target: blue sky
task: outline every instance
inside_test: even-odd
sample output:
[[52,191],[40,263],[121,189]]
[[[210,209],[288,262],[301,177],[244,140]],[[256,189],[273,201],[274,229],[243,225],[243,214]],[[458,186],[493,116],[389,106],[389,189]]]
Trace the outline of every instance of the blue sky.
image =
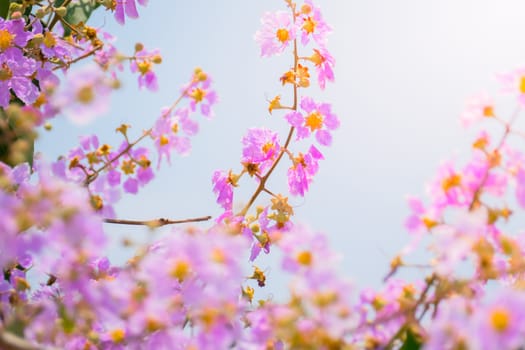
[[[306,93],[321,101],[331,102],[342,123],[341,128],[335,133],[333,146],[325,150],[320,172],[307,197],[293,199],[297,220],[327,234],[334,248],[345,256],[341,270],[360,285],[378,285],[386,272],[389,260],[409,239],[402,225],[407,212],[405,195],[423,195],[426,181],[430,180],[440,162],[452,156],[459,160],[467,157],[473,132],[463,130],[457,120],[467,97],[481,91],[495,92],[499,87],[493,74],[519,67],[525,60],[525,46],[522,39],[525,5],[522,1],[456,0],[428,1],[412,0],[318,1],[325,17],[335,30],[327,43],[336,60],[336,82],[323,91],[308,89]],[[216,169],[239,168],[240,140],[248,127],[264,126],[284,131],[287,125],[277,114],[270,117],[267,112],[267,99],[283,92],[277,77],[290,66],[290,56],[262,59],[253,37],[263,13],[284,8],[284,1],[209,0],[177,1],[151,0],[148,7],[140,9],[141,18],[119,28],[109,13],[99,13],[90,24],[115,32],[120,50],[131,52],[135,42],[143,42],[147,48],[159,48],[165,60],[158,69],[160,92],[155,94],[137,89],[134,76],[124,76],[124,87],[113,96],[112,111],[89,126],[81,128],[59,118],[53,122],[55,130],[43,136],[37,147],[52,158],[75,146],[78,135],[97,132],[108,140],[117,141],[114,129],[123,122],[131,124],[136,133],[151,126],[162,107],[172,103],[196,66],[203,67],[213,78],[220,98],[213,121],[200,120],[201,131],[193,141],[193,153],[187,158],[175,157],[171,167],[163,167],[156,181],[135,196],[126,196],[117,208],[121,218],[149,219],[158,217],[179,218],[221,214],[211,190],[211,174]],[[116,237],[128,235],[143,239],[152,239],[146,230],[133,227],[109,227]],[[285,178],[275,178],[273,184],[276,189],[284,188]],[[116,246],[113,255],[117,258],[126,255]],[[240,204],[249,198],[246,193],[236,198]]]

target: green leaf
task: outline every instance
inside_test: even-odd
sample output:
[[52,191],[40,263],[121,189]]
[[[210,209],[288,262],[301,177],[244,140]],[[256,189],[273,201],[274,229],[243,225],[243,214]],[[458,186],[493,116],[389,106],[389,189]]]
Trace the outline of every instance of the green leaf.
[[[64,18],[67,22],[71,24],[76,25],[81,22],[86,23],[92,14],[100,5],[100,4],[92,0],[81,0],[70,5],[66,8],[68,9],[66,16]],[[67,31],[66,29],[66,35],[69,34]]]
[[0,17],[5,18],[3,19],[7,18],[8,12],[9,11],[10,1],[8,0],[0,0]]
[[421,349],[423,344],[422,343],[419,337],[409,328],[408,328],[406,332],[406,334],[405,341],[400,349],[401,350],[419,350]]

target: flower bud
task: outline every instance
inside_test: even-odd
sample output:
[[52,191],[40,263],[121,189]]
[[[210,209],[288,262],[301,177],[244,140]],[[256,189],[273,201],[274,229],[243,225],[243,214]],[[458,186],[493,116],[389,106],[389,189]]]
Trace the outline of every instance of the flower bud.
[[56,7],[55,12],[58,16],[63,17],[67,14],[67,8],[63,6],[57,8]]
[[138,52],[143,50],[144,49],[144,45],[141,43],[136,43],[135,46],[135,52]]

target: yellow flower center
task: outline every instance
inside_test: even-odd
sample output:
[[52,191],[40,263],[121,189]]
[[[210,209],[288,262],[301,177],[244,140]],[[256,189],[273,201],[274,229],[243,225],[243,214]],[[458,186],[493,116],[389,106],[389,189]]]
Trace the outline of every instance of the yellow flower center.
[[51,32],[50,33],[49,31],[45,33],[44,40],[43,42],[46,47],[51,48],[55,47],[57,42],[55,37],[53,36]]
[[305,119],[305,126],[309,128],[310,128],[311,132],[313,132],[322,128],[323,124],[323,117],[319,112],[315,111],[307,116]]
[[154,332],[163,328],[164,326],[161,322],[152,317],[147,317],[146,322],[146,330],[150,332]]
[[0,30],[0,50],[2,50],[3,51],[12,46],[14,38],[14,36],[6,29],[2,29],[4,30]]
[[152,64],[148,61],[141,61],[143,62],[138,62],[137,65],[138,69],[142,75],[143,75],[150,71],[150,70]]
[[269,142],[265,144],[264,144],[262,148],[263,153],[267,153],[273,149],[274,148],[274,144],[270,142]]
[[314,32],[316,27],[316,23],[311,17],[307,17],[307,18],[304,22],[302,28],[304,30],[309,34],[313,33]]
[[289,32],[288,30],[284,28],[281,28],[277,30],[276,35],[277,39],[282,43],[284,43],[289,40]]
[[159,140],[160,145],[163,146],[167,145],[169,143],[169,139],[165,135],[161,135],[161,136]]
[[442,185],[443,190],[446,192],[450,189],[454,187],[459,186],[461,183],[461,176],[457,174],[454,174],[443,180]]
[[[483,116],[488,117],[493,117],[494,115],[494,111],[492,106],[485,106],[483,109]],[[523,85],[522,87],[523,90]],[[523,80],[522,83],[523,84]]]
[[226,262],[226,255],[223,250],[219,248],[215,248],[212,252],[212,260],[217,263],[219,263],[221,264]]
[[184,281],[189,274],[190,272],[190,264],[183,260],[179,260],[175,265],[171,271],[170,275],[175,278],[180,282]]
[[112,341],[116,343],[119,343],[123,341],[125,337],[125,332],[123,329],[119,328],[116,329],[110,332],[110,334],[109,334]]
[[206,95],[206,92],[203,90],[199,88],[195,88],[190,95],[195,101],[196,102],[198,103],[202,101]]
[[521,77],[520,84],[520,92],[524,94],[525,94],[525,76],[523,77]]
[[423,223],[428,230],[429,228],[429,230],[438,225],[438,223],[434,220],[431,219],[427,217],[423,217],[422,220]]
[[490,316],[490,321],[493,328],[498,332],[503,332],[507,329],[508,329],[510,322],[510,317],[509,313],[506,309],[502,308],[498,308],[494,310],[493,310]]
[[82,87],[77,91],[77,92],[76,96],[78,101],[83,104],[88,104],[92,102],[94,100],[95,96],[92,86],[87,85]]
[[125,160],[122,162],[121,169],[126,175],[128,175],[133,174],[136,166],[134,162],[131,160]]
[[296,258],[298,263],[302,265],[307,266],[311,265],[312,261],[312,256],[311,252],[307,251],[303,251],[299,253]]
[[176,123],[174,123],[171,128],[171,129],[174,134],[178,133],[179,129],[179,125]]

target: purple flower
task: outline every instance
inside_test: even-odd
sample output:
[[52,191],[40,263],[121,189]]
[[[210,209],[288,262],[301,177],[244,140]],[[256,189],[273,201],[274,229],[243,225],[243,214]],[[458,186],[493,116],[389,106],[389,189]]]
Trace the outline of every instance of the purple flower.
[[261,173],[271,165],[278,155],[280,150],[280,147],[277,133],[268,129],[258,128],[252,128],[254,129],[249,129],[247,135],[243,137],[242,141],[243,147],[243,151],[242,162],[246,164],[257,166],[257,173]]
[[78,124],[87,124],[95,118],[108,112],[109,108],[111,87],[110,82],[98,66],[94,65],[88,65],[69,74],[63,88],[53,97],[55,106],[63,111],[69,119]]
[[38,88],[32,83],[32,76],[37,69],[37,64],[35,60],[23,56],[20,50],[16,49],[10,49],[0,54],[0,107],[7,107],[11,99],[10,89],[12,89],[18,98],[26,104],[32,104],[37,98],[39,94]]
[[324,159],[321,153],[312,145],[306,154],[299,153],[297,157],[294,157],[294,163],[292,167],[288,169],[288,181],[290,192],[291,194],[303,196],[308,190],[309,186],[318,170],[318,160]]
[[298,21],[298,26],[301,31],[301,41],[304,46],[309,43],[311,37],[318,44],[324,47],[327,34],[331,33],[331,29],[327,23],[323,19],[320,9],[314,6],[312,0],[306,0],[304,5],[302,6]]
[[[126,16],[135,19],[139,17],[139,15],[136,6],[136,0],[116,0],[114,9],[115,13],[115,18],[119,24],[125,24],[125,20]],[[138,3],[143,6],[146,6],[148,0],[138,0]]]
[[213,192],[217,194],[217,203],[227,211],[229,211],[232,209],[233,197],[233,187],[237,185],[233,174],[230,169],[228,173],[221,171],[215,171],[212,178]]
[[255,40],[261,47],[261,56],[270,56],[281,53],[284,51],[295,38],[296,29],[290,13],[288,12],[279,11],[275,13],[268,12],[264,14],[261,20],[262,27],[255,35]]
[[339,121],[336,115],[331,112],[331,106],[326,103],[315,103],[311,97],[303,97],[300,104],[301,108],[304,112],[304,114],[296,111],[291,112],[285,116],[289,123],[297,129],[297,139],[302,139],[307,137],[314,133],[317,141],[322,145],[329,146],[332,141],[332,137],[330,131],[337,129],[339,126]]

